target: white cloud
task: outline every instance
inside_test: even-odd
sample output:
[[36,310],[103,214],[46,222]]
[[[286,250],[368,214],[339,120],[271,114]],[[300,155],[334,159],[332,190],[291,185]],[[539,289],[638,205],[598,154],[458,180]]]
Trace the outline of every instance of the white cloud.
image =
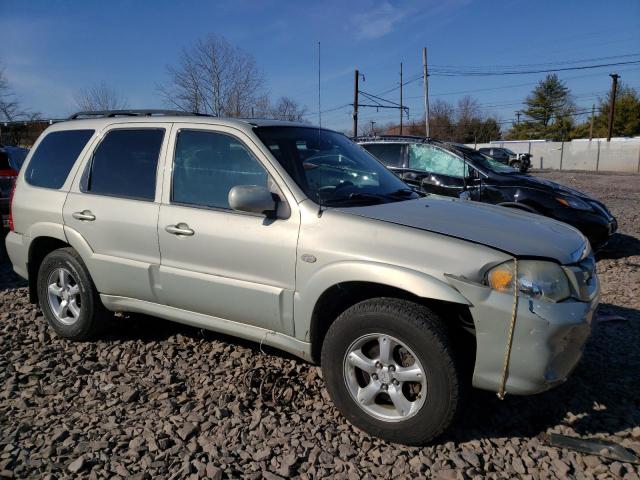
[[384,2],[377,7],[367,12],[353,15],[352,19],[352,23],[356,29],[356,36],[360,39],[372,39],[379,38],[393,31],[396,26],[405,16],[407,12],[394,6],[388,2]]

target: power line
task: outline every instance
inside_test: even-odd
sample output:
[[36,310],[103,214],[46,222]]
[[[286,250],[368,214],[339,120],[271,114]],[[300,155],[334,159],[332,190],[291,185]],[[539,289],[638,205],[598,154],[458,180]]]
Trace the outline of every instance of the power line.
[[487,69],[513,68],[526,67],[530,68],[533,67],[539,67],[557,65],[577,64],[580,63],[608,60],[623,58],[635,57],[640,56],[640,53],[629,53],[631,54],[626,54],[577,60],[567,60],[552,62],[539,63],[504,65],[497,65],[469,66],[441,65],[433,64],[432,67],[443,68],[455,68],[478,69],[482,70]]
[[437,71],[434,67],[435,72],[429,74],[436,76],[490,76],[513,75],[521,75],[545,73],[549,73],[563,71],[569,71],[590,69],[624,65],[640,64],[640,60],[636,61],[616,62],[591,65],[558,68],[531,70],[508,70],[499,72],[481,71],[467,71],[461,70],[457,71],[453,69]]

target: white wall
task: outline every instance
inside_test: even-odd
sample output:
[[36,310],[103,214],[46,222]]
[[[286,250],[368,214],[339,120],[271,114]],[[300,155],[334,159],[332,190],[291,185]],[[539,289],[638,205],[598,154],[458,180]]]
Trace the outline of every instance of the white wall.
[[559,142],[536,141],[494,142],[490,144],[466,144],[472,148],[491,147],[506,147],[517,153],[532,153],[532,168],[597,171],[640,172],[640,138],[608,141],[604,140]]

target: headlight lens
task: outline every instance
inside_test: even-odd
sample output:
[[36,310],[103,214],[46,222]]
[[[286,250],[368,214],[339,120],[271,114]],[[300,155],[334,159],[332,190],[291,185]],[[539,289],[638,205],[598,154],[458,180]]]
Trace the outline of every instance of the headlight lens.
[[[552,262],[532,260],[523,260],[518,262],[518,275],[517,284],[519,292],[528,297],[554,302],[558,302],[567,298],[571,295],[569,281],[563,269],[557,264]],[[514,262],[510,261],[499,265],[488,271],[486,277],[486,282],[491,288],[504,293],[513,292],[514,278]]]
[[591,210],[591,206],[589,204],[577,197],[567,196],[561,197],[555,197],[555,200],[562,205],[566,207],[581,210]]

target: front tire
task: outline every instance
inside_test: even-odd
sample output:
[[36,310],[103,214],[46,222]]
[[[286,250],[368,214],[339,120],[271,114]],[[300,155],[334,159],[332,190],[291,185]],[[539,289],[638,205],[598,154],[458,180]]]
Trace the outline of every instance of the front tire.
[[42,262],[38,271],[37,285],[39,304],[42,311],[49,324],[59,336],[73,340],[83,340],[93,338],[98,334],[105,323],[105,316],[106,310],[100,300],[99,295],[81,258],[72,248],[62,248],[49,253]]
[[389,441],[411,445],[422,445],[441,434],[450,424],[460,404],[460,374],[441,319],[426,307],[409,301],[391,298],[378,298],[360,302],[342,313],[330,327],[323,344],[321,358],[323,373],[329,392],[336,406],[353,425],[371,434]]

